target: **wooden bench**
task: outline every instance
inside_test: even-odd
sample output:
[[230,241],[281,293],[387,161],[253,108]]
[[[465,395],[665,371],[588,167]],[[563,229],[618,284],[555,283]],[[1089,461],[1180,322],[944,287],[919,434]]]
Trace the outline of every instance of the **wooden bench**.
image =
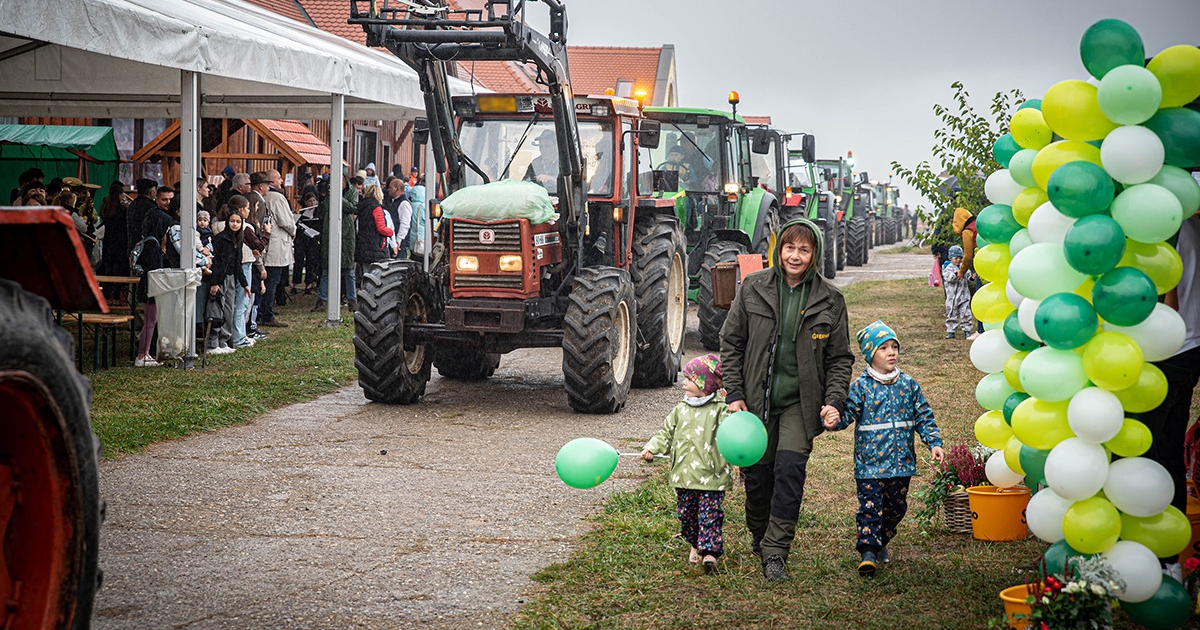
[[101,355],[104,369],[116,364],[115,352],[117,329],[130,324],[134,319],[133,315],[83,312],[84,313],[62,313],[61,322],[77,323],[77,355],[81,372],[83,368],[83,342],[85,330],[90,327],[93,340],[93,372],[98,371],[101,367]]

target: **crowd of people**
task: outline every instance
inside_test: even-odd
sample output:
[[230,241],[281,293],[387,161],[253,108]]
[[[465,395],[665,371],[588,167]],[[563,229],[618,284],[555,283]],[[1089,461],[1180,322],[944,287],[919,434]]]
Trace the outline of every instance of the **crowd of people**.
[[[204,338],[208,354],[225,354],[252,347],[270,334],[265,329],[289,326],[277,317],[276,308],[298,294],[317,294],[313,312],[326,310],[328,246],[341,247],[342,284],[346,306],[352,313],[357,307],[356,285],[364,266],[376,261],[408,257],[416,241],[423,237],[423,222],[414,217],[414,199],[419,209],[424,197],[415,166],[406,177],[398,166],[382,181],[371,164],[344,180],[341,235],[330,239],[328,174],[302,186],[294,200],[288,198],[278,169],[243,174],[228,165],[215,186],[202,176],[196,179],[196,251],[191,253],[195,266],[203,269],[201,286],[197,291],[197,338]],[[179,268],[186,258],[181,251],[180,181],[169,187],[144,177],[128,188],[120,181],[110,184],[97,212],[93,207],[93,193],[101,188],[70,177],[43,182],[45,174],[33,167],[21,175],[10,203],[28,206],[60,206],[71,215],[97,275],[142,277],[135,289],[144,314],[135,362],[137,368],[162,365],[151,353],[159,313],[154,298],[149,295],[149,272],[162,268]],[[118,287],[104,287],[110,305],[125,304]]]

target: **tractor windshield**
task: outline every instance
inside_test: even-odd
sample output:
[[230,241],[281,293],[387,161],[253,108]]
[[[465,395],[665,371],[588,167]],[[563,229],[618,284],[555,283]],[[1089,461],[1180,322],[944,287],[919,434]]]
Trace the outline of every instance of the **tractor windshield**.
[[639,158],[639,191],[644,194],[651,194],[653,177],[651,171],[678,171],[679,190],[701,192],[718,192],[722,175],[720,163],[721,157],[721,127],[714,125],[700,126],[693,124],[663,122],[659,146],[655,150],[641,148]]
[[[530,123],[530,119],[520,120],[488,119],[464,121],[460,131],[460,145],[465,153],[494,181],[507,178],[542,183],[552,195],[557,194],[557,179],[559,172],[557,138],[552,118],[547,117]],[[614,172],[613,154],[615,150],[612,124],[608,122],[580,120],[578,124],[582,154],[589,195],[610,196],[613,190]],[[482,177],[468,169],[465,180],[467,185],[483,184]]]

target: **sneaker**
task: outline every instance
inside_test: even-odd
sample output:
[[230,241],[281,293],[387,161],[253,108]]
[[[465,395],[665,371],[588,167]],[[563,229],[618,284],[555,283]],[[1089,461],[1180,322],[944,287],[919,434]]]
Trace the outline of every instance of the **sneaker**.
[[878,553],[876,554],[876,558],[879,564],[886,564],[890,562],[887,549],[886,547],[882,547]]
[[234,348],[226,346],[214,348],[207,351],[211,355],[220,355],[227,354],[235,352]]
[[316,303],[310,312],[322,312],[326,310],[327,304],[325,300],[318,299]]
[[243,349],[252,347],[255,345],[255,341],[251,338],[247,337],[246,339],[239,343],[234,346],[237,349]]
[[695,547],[691,547],[688,558],[688,562],[692,564],[699,564],[701,560],[701,556],[699,552]]
[[967,340],[973,341],[979,337],[981,333],[975,332],[966,337]]
[[948,339],[953,339],[956,337],[955,333],[951,332],[952,333],[946,333],[945,338]]
[[161,366],[161,363],[157,362],[154,358],[148,357],[146,358],[139,358],[135,360],[135,367],[156,367]]
[[763,573],[766,580],[770,582],[778,582],[787,580],[786,561],[782,555],[773,555],[764,560],[763,565]]
[[1178,561],[1173,563],[1169,563],[1162,567],[1162,571],[1165,576],[1169,576],[1182,583],[1183,579],[1182,572],[1182,566]]
[[867,577],[874,577],[877,566],[877,557],[875,553],[871,551],[864,551],[861,556],[861,560],[857,567],[860,576]]
[[260,339],[264,339],[267,337],[267,333],[263,331],[255,330],[248,332],[247,336],[256,340]]
[[705,573],[709,574],[713,573],[716,569],[717,565],[717,557],[710,555],[705,555],[702,561],[702,565]]
[[761,538],[754,538],[752,541],[751,553],[755,556],[761,561],[763,558],[762,553],[761,542]]

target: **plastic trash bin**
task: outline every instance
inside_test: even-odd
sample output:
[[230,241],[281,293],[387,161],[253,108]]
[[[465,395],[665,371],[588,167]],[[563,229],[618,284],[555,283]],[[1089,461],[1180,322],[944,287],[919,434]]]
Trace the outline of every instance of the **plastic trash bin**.
[[196,287],[200,284],[202,269],[167,269],[150,270],[148,278],[148,296],[155,298],[158,310],[158,357],[181,359],[194,356],[195,338],[195,317]]

